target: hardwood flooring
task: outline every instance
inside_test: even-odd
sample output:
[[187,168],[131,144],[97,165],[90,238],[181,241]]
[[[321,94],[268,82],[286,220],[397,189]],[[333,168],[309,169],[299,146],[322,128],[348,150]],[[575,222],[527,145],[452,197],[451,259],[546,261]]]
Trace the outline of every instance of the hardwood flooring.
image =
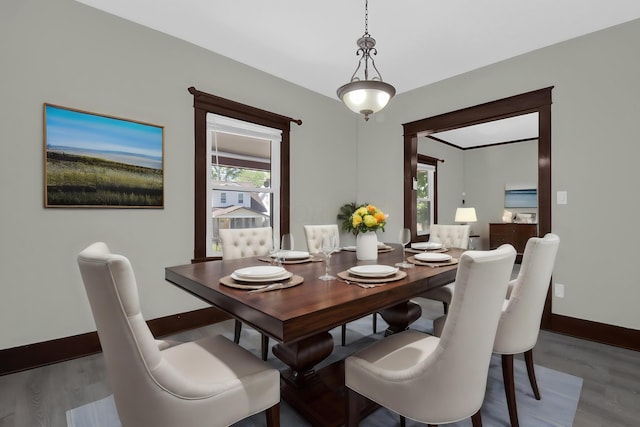
[[[575,427],[627,427],[640,426],[640,352],[618,348],[543,331],[534,350],[534,360],[536,364],[582,377],[584,381],[580,400],[574,423]],[[110,392],[106,379],[105,365],[101,354],[89,356],[0,377],[0,427],[66,427],[66,410],[109,396]],[[425,316],[435,318],[442,314],[441,304],[432,301],[420,300]],[[183,340],[197,339],[210,333],[211,327],[204,327],[172,337]],[[233,321],[224,322],[229,335],[233,336]],[[385,326],[381,323],[379,330]]]

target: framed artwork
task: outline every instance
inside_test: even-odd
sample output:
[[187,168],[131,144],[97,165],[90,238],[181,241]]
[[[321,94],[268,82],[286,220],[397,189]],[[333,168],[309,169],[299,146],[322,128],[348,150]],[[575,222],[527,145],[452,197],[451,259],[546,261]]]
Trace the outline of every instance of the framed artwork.
[[163,161],[163,148],[164,128],[160,126],[87,112],[44,103],[45,193],[45,207],[147,208],[164,208]]

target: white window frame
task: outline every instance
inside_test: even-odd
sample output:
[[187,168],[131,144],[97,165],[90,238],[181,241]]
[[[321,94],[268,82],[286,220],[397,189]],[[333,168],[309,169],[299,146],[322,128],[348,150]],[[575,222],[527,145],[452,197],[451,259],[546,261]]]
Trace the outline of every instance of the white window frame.
[[[269,140],[271,144],[271,180],[269,188],[261,188],[243,187],[242,190],[246,192],[269,192],[271,196],[270,212],[273,235],[280,236],[280,168],[280,145],[282,141],[282,130],[271,128],[207,112],[207,130],[206,135],[207,153],[213,153],[215,132],[221,132]],[[213,236],[213,216],[208,214],[206,236],[207,256],[216,256],[220,254],[212,254]],[[212,207],[213,190],[227,190],[229,188],[214,184],[208,175],[207,184],[207,206]],[[274,242],[280,240],[274,237]]]
[[434,193],[435,189],[434,188],[435,181],[436,167],[432,165],[423,163],[417,163],[417,173],[426,172],[428,175],[428,183],[427,198],[421,198],[416,196],[416,208],[420,202],[429,202],[429,216],[430,220],[429,229],[420,231],[417,230],[417,214],[416,217],[416,233],[418,236],[422,236],[430,234],[430,228],[434,223],[434,204],[435,206]]

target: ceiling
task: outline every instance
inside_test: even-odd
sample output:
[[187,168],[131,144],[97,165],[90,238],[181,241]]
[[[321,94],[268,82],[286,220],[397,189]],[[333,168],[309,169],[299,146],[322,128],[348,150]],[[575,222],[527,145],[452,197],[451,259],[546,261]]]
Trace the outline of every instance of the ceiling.
[[[369,5],[369,32],[377,41],[378,55],[374,58],[384,80],[396,87],[398,94],[553,44],[618,24],[640,18],[640,1],[632,0],[370,0]],[[315,2],[296,0],[76,0],[88,5],[187,41],[321,94],[337,99],[336,89],[350,79],[357,64],[356,41],[364,32],[364,0],[324,0]]]
[[[632,0],[370,0],[369,6],[368,30],[377,42],[378,53],[374,58],[384,80],[392,85],[401,93],[544,47],[618,24],[640,18],[640,1]],[[364,0],[325,0],[316,2],[296,0],[75,0],[82,3],[192,43],[323,95],[337,99],[336,89],[350,79],[357,65],[356,40],[364,34]]]

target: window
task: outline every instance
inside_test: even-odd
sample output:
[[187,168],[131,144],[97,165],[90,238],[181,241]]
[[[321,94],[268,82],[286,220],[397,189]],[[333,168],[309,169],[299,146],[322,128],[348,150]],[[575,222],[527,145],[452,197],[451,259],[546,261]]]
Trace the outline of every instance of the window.
[[436,166],[429,164],[419,162],[417,166],[417,189],[416,193],[417,197],[416,204],[417,219],[416,230],[418,236],[430,234],[430,227],[434,222],[434,195]]
[[[273,213],[278,212],[271,225],[282,234],[289,232],[289,164],[290,122],[302,125],[302,120],[297,120],[209,94],[190,87],[189,92],[193,95],[194,109],[195,158],[194,179],[194,249],[193,262],[211,259],[213,235],[212,208],[213,198],[212,181],[212,156],[211,143],[214,135],[207,131],[210,114],[243,122],[249,126],[254,125],[275,130],[280,134],[279,152],[271,152],[271,160],[280,164],[276,175],[271,175],[270,187],[275,189],[273,180],[279,179],[279,190],[273,190],[270,206]],[[236,163],[227,166],[237,167]],[[280,236],[273,235],[278,241]],[[216,129],[222,133],[225,129]],[[244,163],[251,162],[245,158]],[[229,161],[237,162],[237,158]],[[226,193],[232,193],[225,188]]]
[[[211,213],[207,225],[207,257],[222,256],[219,239],[219,229],[237,228],[273,227],[275,237],[279,235],[279,209],[274,207],[279,206],[280,174],[280,166],[279,157],[282,131],[210,113],[207,116],[207,145],[211,153],[211,170],[208,194],[210,198]],[[249,197],[249,203],[243,204],[245,192]]]

